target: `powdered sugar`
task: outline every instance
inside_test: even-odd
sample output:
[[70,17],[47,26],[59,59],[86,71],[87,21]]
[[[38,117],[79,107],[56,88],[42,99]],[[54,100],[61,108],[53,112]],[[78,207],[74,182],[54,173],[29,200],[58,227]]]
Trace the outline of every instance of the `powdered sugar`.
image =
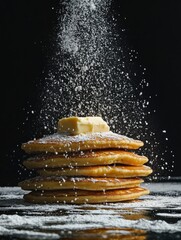
[[4,227],[0,226],[0,236],[10,236],[23,239],[33,239],[38,238],[43,240],[46,239],[58,239],[61,237],[58,234],[54,233],[42,233],[38,231],[30,230],[25,230],[11,229]]
[[0,221],[1,226],[6,226],[6,228],[12,226],[16,227],[21,226],[21,228],[25,227],[31,229],[36,229],[40,228],[44,230],[76,230],[96,228],[107,227],[113,227],[117,228],[122,227],[143,229],[156,232],[169,232],[167,231],[176,232],[181,232],[181,220],[174,224],[168,224],[167,222],[158,220],[152,221],[144,219],[136,220],[130,220],[124,219],[115,213],[111,214],[107,210],[107,214],[103,214],[99,211],[99,218],[95,218],[95,215],[84,215],[76,213],[77,214],[71,214],[67,216],[47,216],[49,217],[43,216],[31,216],[23,217],[15,215],[2,215]]
[[80,181],[91,182],[95,183],[98,182],[109,182],[114,181],[112,182],[119,181],[118,179],[114,178],[113,179],[109,178],[109,180],[105,178],[106,179],[102,178],[96,178],[86,177],[88,178],[84,177],[69,177],[63,176],[65,177],[57,176],[48,176],[46,177],[38,176],[32,179],[29,180],[32,181],[56,181],[63,182],[67,181],[76,182],[82,182]]
[[[39,95],[40,104],[37,104],[38,109],[32,109],[31,113],[36,115],[37,121],[33,122],[35,130],[32,136],[39,136],[43,133],[50,134],[56,130],[57,126],[57,122],[59,118],[73,115],[84,116],[102,116],[108,123],[113,131],[145,141],[145,146],[142,153],[150,159],[149,163],[154,170],[153,176],[160,175],[173,168],[173,159],[168,164],[165,160],[165,155],[172,159],[174,155],[167,147],[168,140],[161,147],[158,139],[159,133],[163,138],[167,139],[166,130],[154,129],[154,124],[152,120],[155,116],[155,111],[151,112],[149,108],[149,102],[152,96],[144,100],[144,91],[149,85],[146,81],[144,74],[146,69],[140,66],[141,76],[137,76],[137,72],[134,63],[138,54],[135,50],[128,47],[124,40],[125,29],[116,30],[117,24],[114,14],[110,11],[111,1],[105,0],[65,0],[61,2],[57,18],[54,42],[52,38],[52,55],[48,57],[47,69],[45,69],[46,74],[39,87],[42,91]],[[118,17],[120,23],[124,20],[120,17]]]
[[[111,140],[117,140],[132,141],[137,141],[129,137],[114,133],[110,131],[111,132],[106,132],[86,134],[82,134],[76,135],[73,136],[64,134],[56,133],[49,135],[45,136],[37,140],[41,143],[46,143],[52,141],[59,141],[74,142],[82,142],[90,140],[96,140],[97,138],[101,139],[105,140],[104,139],[108,138]],[[31,141],[30,142],[31,144]]]

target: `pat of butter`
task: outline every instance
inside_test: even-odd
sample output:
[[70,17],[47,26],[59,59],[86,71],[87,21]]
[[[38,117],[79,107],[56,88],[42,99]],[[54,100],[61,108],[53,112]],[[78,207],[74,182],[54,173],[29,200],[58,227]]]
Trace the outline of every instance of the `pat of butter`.
[[100,117],[66,117],[68,118],[63,118],[58,121],[58,130],[56,130],[60,133],[68,133],[71,135],[75,135],[88,133],[101,132],[106,132],[110,130],[110,129],[106,122]]

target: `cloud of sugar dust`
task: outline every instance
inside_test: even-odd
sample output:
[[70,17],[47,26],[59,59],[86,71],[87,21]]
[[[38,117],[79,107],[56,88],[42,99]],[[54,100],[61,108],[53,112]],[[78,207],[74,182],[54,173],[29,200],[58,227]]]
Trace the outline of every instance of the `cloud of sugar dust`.
[[[121,44],[122,35],[125,31],[116,32],[114,17],[111,18],[109,13],[111,1],[105,0],[65,0],[61,4],[57,20],[56,31],[56,37],[53,46],[54,50],[48,64],[48,73],[46,78],[42,80],[42,93],[40,97],[41,101],[38,117],[38,128],[47,134],[51,133],[56,130],[58,118],[72,116],[101,116],[107,121],[110,126],[112,131],[143,140],[145,144],[144,150],[140,150],[149,158],[150,165],[155,168],[159,167],[157,161],[165,170],[168,166],[164,162],[164,153],[159,154],[159,143],[155,131],[152,129],[149,118],[149,102],[141,97],[142,92],[137,92],[131,76],[136,75],[136,72],[131,72],[128,63],[133,62],[136,54],[134,50],[127,49],[124,43]],[[141,90],[148,85],[144,79],[140,80]],[[162,172],[160,167],[159,172]]]

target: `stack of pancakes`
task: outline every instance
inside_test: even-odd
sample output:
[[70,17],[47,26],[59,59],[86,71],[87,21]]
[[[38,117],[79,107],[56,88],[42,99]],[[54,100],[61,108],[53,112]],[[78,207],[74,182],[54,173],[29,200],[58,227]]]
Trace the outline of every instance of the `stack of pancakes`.
[[136,154],[135,150],[143,146],[144,142],[115,133],[111,131],[105,132],[96,132],[84,134],[72,135],[57,132],[38,139],[32,140],[22,144],[22,149],[31,156],[22,163],[27,169],[35,169],[39,176],[19,182],[19,186],[23,189],[31,192],[24,195],[25,201],[35,203],[73,203],[77,204],[90,203],[100,203],[125,201],[139,198],[141,195],[149,194],[149,190],[139,186],[143,181],[142,177],[145,177],[152,173],[152,169],[144,164],[149,161],[147,157]]

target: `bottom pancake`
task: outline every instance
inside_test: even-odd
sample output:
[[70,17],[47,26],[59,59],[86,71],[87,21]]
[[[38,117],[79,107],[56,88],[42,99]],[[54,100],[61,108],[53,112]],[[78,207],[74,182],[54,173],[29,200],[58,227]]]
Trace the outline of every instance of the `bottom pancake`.
[[102,203],[115,202],[119,202],[137,199],[138,198],[143,195],[149,194],[149,190],[144,188],[138,187],[126,189],[119,190],[97,191],[75,190],[68,190],[46,191],[34,191],[24,195],[24,200],[28,202],[35,203],[45,204],[48,203],[68,203],[75,204],[96,203]]
[[130,188],[139,186],[143,181],[142,179],[138,178],[131,178],[127,179],[117,178],[106,178],[84,177],[58,177],[54,176],[48,177],[39,176],[26,180],[25,180],[19,183],[18,186],[25,190],[54,190],[71,189],[92,190],[100,191],[104,190],[115,189]]

